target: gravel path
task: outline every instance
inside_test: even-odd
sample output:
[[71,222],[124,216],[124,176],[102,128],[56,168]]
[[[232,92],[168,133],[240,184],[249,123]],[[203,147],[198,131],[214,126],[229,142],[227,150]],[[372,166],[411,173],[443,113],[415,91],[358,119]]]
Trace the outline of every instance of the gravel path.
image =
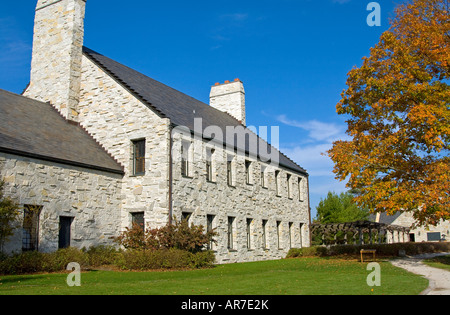
[[434,257],[439,256],[449,255],[450,253],[440,253],[438,254],[427,254],[405,258],[400,259],[391,261],[392,265],[405,269],[410,272],[421,275],[428,279],[430,283],[428,288],[420,294],[422,295],[450,295],[450,271],[448,271],[441,269],[430,267],[424,264],[422,260]]

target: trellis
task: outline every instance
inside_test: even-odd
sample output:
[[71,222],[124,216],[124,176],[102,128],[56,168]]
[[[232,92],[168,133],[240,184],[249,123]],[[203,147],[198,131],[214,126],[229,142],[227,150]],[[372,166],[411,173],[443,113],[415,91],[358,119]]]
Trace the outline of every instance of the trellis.
[[[410,229],[402,226],[392,225],[367,221],[355,221],[357,222],[345,223],[321,224],[311,224],[311,231],[314,235],[318,233],[321,237],[322,245],[331,245],[327,237],[331,235],[334,239],[334,244],[338,244],[338,235],[340,232],[344,233],[344,237],[343,244],[356,244],[360,245],[367,244],[395,243],[408,242]],[[365,235],[368,236],[368,242],[365,241]]]

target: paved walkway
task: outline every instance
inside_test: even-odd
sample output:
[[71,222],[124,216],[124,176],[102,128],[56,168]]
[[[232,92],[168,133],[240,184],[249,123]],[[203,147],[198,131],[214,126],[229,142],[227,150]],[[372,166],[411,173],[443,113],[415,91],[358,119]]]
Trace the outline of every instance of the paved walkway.
[[394,266],[400,267],[409,271],[413,273],[418,274],[423,276],[429,280],[429,286],[426,290],[421,293],[421,295],[450,295],[450,272],[442,269],[434,268],[428,266],[422,263],[422,260],[438,256],[449,255],[450,253],[441,253],[437,254],[427,254],[405,258],[400,259],[391,261]]

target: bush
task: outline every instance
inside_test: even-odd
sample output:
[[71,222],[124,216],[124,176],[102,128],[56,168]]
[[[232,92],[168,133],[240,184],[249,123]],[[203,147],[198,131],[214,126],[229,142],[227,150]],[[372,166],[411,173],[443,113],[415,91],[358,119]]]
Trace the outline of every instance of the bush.
[[100,246],[81,250],[73,248],[62,249],[52,253],[26,252],[9,256],[0,256],[0,275],[10,275],[29,274],[45,272],[60,272],[65,271],[68,264],[72,262],[78,262],[82,269],[98,267],[107,265],[118,268],[122,270],[132,270],[136,271],[149,270],[172,269],[195,269],[212,267],[215,262],[215,256],[212,251],[208,251],[193,253],[183,250],[175,249],[165,249],[150,251],[131,250],[123,251],[118,250],[111,246]]
[[88,264],[88,260],[84,253],[74,248],[68,248],[59,250],[53,253],[42,253],[34,251],[17,254],[4,258],[0,263],[0,274],[27,274],[43,272],[55,272],[64,271],[70,262],[78,262],[82,267],[86,267]]
[[203,226],[190,226],[186,220],[172,224],[168,224],[162,228],[154,229],[146,229],[145,231],[138,225],[134,225],[131,229],[127,228],[120,236],[115,239],[117,243],[127,249],[136,250],[148,250],[177,249],[195,253],[201,252],[217,233],[211,231],[206,233],[205,234]]
[[88,249],[83,248],[83,252],[87,255],[89,267],[96,267],[108,265],[113,265],[117,259],[117,255],[121,252],[112,246],[108,246],[100,245],[101,246],[91,247]]
[[165,249],[150,251],[130,250],[120,253],[117,257],[115,264],[120,269],[125,270],[142,271],[146,270],[169,269],[200,268],[211,267],[215,261],[215,255],[210,251],[193,253],[182,250],[171,248],[173,249]]

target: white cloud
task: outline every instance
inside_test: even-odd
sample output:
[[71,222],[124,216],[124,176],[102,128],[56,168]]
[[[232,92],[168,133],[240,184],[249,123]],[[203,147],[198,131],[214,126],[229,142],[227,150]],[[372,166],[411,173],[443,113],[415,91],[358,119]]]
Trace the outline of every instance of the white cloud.
[[312,120],[304,122],[300,122],[293,120],[288,119],[285,115],[281,115],[276,118],[280,122],[287,125],[300,128],[309,132],[309,136],[312,140],[317,141],[321,141],[332,142],[344,134],[345,128],[334,123],[326,123],[315,120]]
[[316,207],[322,198],[326,197],[327,193],[331,191],[338,193],[345,191],[345,183],[336,180],[333,172],[334,164],[330,158],[325,153],[331,149],[334,141],[341,140],[348,140],[349,137],[345,134],[346,124],[330,123],[317,120],[297,121],[289,118],[285,115],[280,115],[275,118],[282,124],[301,129],[307,132],[307,136],[295,143],[281,143],[281,151],[297,163],[307,170],[310,175],[310,190],[311,206],[314,217]]

